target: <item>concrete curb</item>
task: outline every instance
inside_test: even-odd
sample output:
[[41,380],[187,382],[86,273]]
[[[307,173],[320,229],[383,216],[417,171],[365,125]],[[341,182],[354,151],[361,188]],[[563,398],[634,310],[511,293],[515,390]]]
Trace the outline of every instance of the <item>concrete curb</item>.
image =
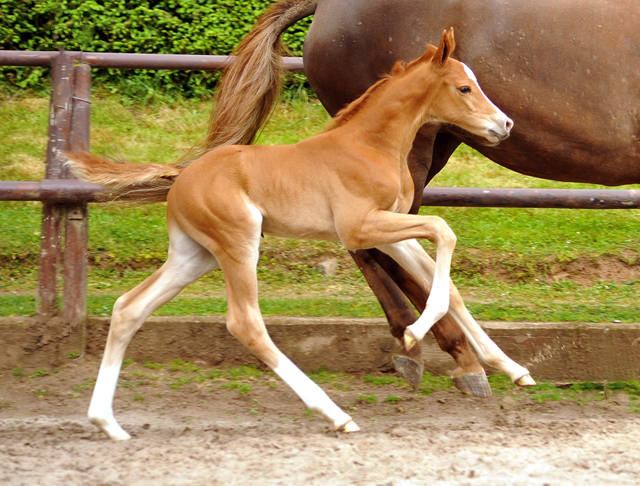
[[[480,322],[481,326],[507,355],[529,369],[536,379],[554,381],[637,379],[640,375],[640,344],[632,345],[640,335],[640,324],[619,324],[499,322]],[[391,369],[391,357],[398,349],[396,340],[389,335],[386,319],[311,318],[295,317],[268,317],[264,319],[275,343],[306,372],[323,367],[330,371],[363,372]],[[140,361],[147,359],[157,362],[165,362],[176,358],[199,363],[203,366],[237,366],[243,364],[258,364],[257,360],[226,331],[225,316],[151,317],[136,335],[127,351],[127,357]],[[44,324],[31,317],[0,318],[0,369],[51,367],[58,366],[66,360],[72,344],[64,323]],[[91,317],[87,323],[85,354],[99,358],[104,347],[109,324],[109,318]],[[439,349],[434,339],[429,334],[423,344],[426,369],[435,374],[449,373],[455,366],[454,361]]]

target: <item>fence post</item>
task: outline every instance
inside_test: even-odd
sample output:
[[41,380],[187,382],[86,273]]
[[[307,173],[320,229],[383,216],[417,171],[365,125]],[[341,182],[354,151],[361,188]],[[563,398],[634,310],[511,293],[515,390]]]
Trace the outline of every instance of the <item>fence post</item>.
[[[64,262],[63,315],[65,321],[69,323],[72,336],[80,339],[74,343],[83,353],[86,343],[87,288],[88,258],[87,254],[88,232],[88,203],[66,205],[66,216]],[[89,151],[90,139],[90,125],[91,67],[87,64],[79,64],[74,67],[75,76],[74,89],[72,100],[72,113],[70,151]],[[65,178],[75,178],[65,169],[64,174]]]
[[[70,55],[62,48],[52,62],[51,79],[52,84],[50,105],[49,130],[46,164],[46,179],[58,179],[62,177],[63,171],[63,163],[61,155],[68,147],[71,119],[71,105],[74,79],[73,72],[73,62]],[[61,224],[63,212],[63,208],[60,204],[43,202],[43,217],[41,235],[41,242],[37,306],[37,311],[41,316],[52,317],[58,313],[57,292],[57,269],[61,253]]]

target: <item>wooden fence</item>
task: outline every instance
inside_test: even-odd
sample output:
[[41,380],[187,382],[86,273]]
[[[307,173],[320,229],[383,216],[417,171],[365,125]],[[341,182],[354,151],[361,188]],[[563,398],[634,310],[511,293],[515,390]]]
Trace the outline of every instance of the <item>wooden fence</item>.
[[[73,52],[62,49],[58,52],[0,51],[0,66],[36,66],[51,67],[51,92],[48,145],[46,159],[46,179],[39,181],[0,181],[0,200],[29,201],[43,201],[43,211],[37,304],[37,313],[46,318],[60,314],[58,303],[58,282],[62,276],[63,288],[62,303],[62,317],[70,324],[72,332],[83,329],[86,315],[88,211],[87,203],[101,200],[102,192],[101,187],[75,180],[64,168],[61,154],[65,151],[90,151],[91,68],[171,69],[186,70],[220,70],[234,61],[233,57],[182,55],[95,53]],[[469,188],[426,188],[423,197],[423,205],[441,206],[572,208],[597,209],[620,209],[640,207],[640,191],[614,190],[475,189]],[[304,70],[301,58],[283,58],[283,64],[288,71],[299,72]]]

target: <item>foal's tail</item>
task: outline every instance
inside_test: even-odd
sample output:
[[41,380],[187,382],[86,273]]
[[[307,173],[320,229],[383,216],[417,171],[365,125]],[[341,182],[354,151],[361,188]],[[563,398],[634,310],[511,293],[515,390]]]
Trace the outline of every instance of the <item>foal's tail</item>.
[[279,96],[283,69],[281,61],[282,49],[281,34],[297,21],[314,13],[319,0],[281,0],[268,8],[250,32],[233,52],[237,59],[226,71],[220,83],[210,120],[206,139],[195,146],[173,166],[160,164],[119,164],[85,153],[67,153],[67,165],[78,178],[99,184],[110,190],[109,199],[125,198],[140,203],[164,201],[173,182],[184,167],[207,152],[224,145],[250,145],[268,119]]
[[113,200],[125,198],[138,203],[160,202],[165,200],[171,186],[183,169],[169,165],[161,164],[139,164],[117,163],[83,152],[71,152],[64,154],[67,160],[65,164],[75,176],[82,180],[100,185],[106,188],[109,192],[105,199]]

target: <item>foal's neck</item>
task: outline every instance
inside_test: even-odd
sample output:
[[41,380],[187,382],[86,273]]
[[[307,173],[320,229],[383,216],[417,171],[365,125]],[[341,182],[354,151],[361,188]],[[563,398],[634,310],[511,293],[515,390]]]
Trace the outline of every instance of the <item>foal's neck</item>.
[[432,97],[429,87],[435,80],[432,74],[428,79],[424,71],[418,68],[403,75],[390,79],[379,87],[379,91],[371,99],[349,123],[345,124],[344,128],[350,132],[350,136],[381,151],[388,152],[405,160],[410,150],[417,132],[423,124],[433,121],[429,115],[429,109]]

